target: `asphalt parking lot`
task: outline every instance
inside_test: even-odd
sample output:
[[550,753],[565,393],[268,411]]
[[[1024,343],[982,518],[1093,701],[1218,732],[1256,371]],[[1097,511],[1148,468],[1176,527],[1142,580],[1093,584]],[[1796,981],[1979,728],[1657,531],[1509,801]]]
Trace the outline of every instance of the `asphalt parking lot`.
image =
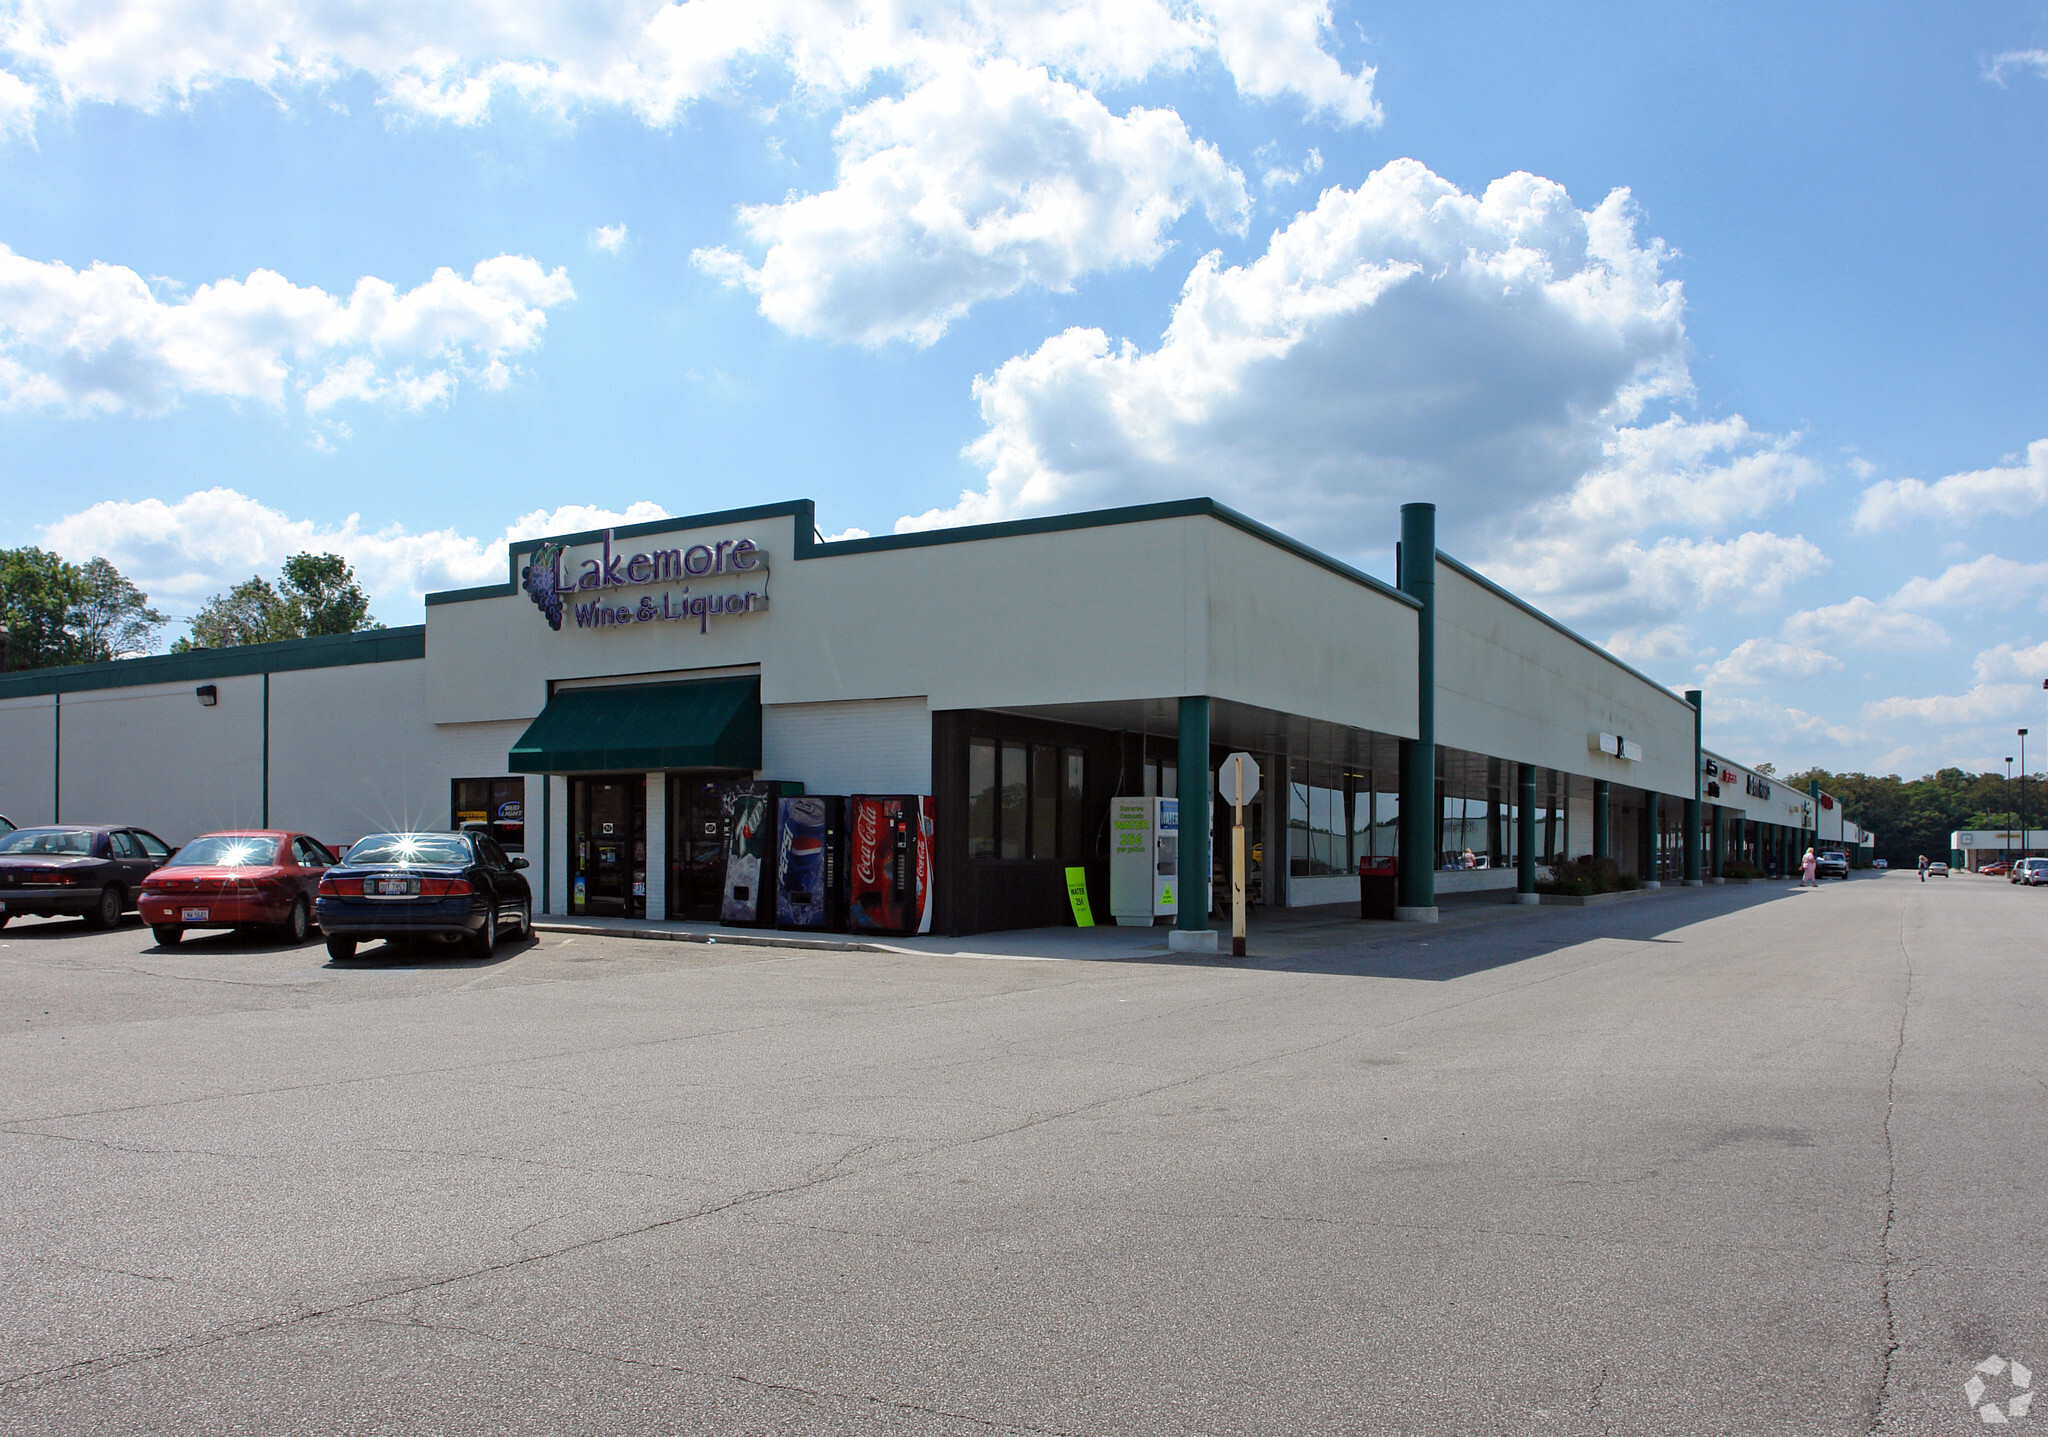
[[[547,934],[484,962],[434,949],[329,963],[323,949],[208,937],[159,951],[143,929],[27,921],[2,929],[0,1431],[31,1433],[1937,1433],[1982,1430],[1964,1383],[1994,1353],[2048,1375],[2048,894],[1969,876],[1922,884],[1908,871],[1805,891],[1759,882],[1438,931],[1405,928],[1248,964],[797,952]],[[2001,1366],[1983,1400],[2024,1396]]]

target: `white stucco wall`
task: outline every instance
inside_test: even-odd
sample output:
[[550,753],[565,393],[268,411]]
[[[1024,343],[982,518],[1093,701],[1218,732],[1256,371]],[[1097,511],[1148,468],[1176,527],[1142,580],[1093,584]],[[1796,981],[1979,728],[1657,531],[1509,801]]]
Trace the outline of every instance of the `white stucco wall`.
[[[1436,733],[1438,744],[1681,797],[1693,793],[1694,714],[1683,698],[1644,679],[1603,652],[1572,637],[1442,561],[1436,566]],[[1644,759],[1635,763],[1596,752],[1589,740],[1602,732],[1622,735],[1642,745]]]
[[200,832],[259,825],[262,811],[261,764],[263,721],[261,676],[208,679],[217,688],[217,705],[208,708],[197,702],[195,681],[75,692],[63,694],[62,821],[77,823],[134,823],[179,846]]
[[932,793],[932,725],[929,707],[923,698],[763,706],[763,777],[801,781],[810,793]]
[[0,812],[20,827],[52,821],[53,787],[52,760],[55,741],[55,700],[48,695],[0,700]]
[[[549,681],[605,674],[676,674],[708,668],[758,665],[767,706],[921,698],[930,710],[1051,705],[1202,693],[1397,734],[1413,733],[1414,615],[1408,605],[1208,516],[1193,516],[894,549],[830,552],[797,563],[788,517],[626,541],[619,549],[676,548],[745,536],[769,554],[768,607],[758,612],[712,619],[705,634],[688,622],[577,629],[572,610],[557,633],[524,593],[439,603],[427,609],[428,713],[437,724],[531,718],[544,705]],[[674,589],[613,590],[613,603]],[[711,580],[721,591],[757,581]]]

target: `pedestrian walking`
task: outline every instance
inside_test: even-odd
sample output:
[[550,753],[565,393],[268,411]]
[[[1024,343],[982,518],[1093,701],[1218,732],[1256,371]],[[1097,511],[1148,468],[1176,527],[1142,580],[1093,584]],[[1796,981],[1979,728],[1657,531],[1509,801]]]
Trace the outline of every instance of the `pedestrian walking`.
[[1924,884],[1926,880],[1929,862],[1924,854],[1918,857],[1918,865],[1919,881]]
[[1801,878],[1799,886],[1804,887],[1811,885],[1818,888],[1817,873],[1817,859],[1814,850],[1809,847],[1805,852],[1801,861]]

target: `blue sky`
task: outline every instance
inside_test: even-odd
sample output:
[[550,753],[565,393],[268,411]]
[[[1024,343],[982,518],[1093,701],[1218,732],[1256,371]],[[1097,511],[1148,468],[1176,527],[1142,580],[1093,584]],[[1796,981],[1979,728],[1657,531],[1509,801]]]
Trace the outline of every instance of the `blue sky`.
[[1383,573],[1403,499],[1437,498],[1446,546],[1670,684],[1708,690],[1708,741],[1743,759],[1917,774],[1950,762],[1998,769],[2017,724],[2048,730],[2048,408],[2043,389],[2048,13],[2020,7],[1365,7],[1308,0],[864,5],[833,0],[614,0],[563,16],[542,6],[0,2],[0,541],[111,557],[175,614],[308,546],[348,553],[391,623],[417,620],[422,592],[495,576],[507,534],[808,495],[828,529],[876,532],[1206,493]]

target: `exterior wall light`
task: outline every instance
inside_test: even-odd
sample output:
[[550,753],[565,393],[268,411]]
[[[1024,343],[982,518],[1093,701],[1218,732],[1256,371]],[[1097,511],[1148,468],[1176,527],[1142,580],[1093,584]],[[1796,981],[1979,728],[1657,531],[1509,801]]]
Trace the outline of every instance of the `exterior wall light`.
[[199,702],[202,706],[211,707],[217,705],[217,686],[212,684],[206,684],[197,687],[195,692]]

